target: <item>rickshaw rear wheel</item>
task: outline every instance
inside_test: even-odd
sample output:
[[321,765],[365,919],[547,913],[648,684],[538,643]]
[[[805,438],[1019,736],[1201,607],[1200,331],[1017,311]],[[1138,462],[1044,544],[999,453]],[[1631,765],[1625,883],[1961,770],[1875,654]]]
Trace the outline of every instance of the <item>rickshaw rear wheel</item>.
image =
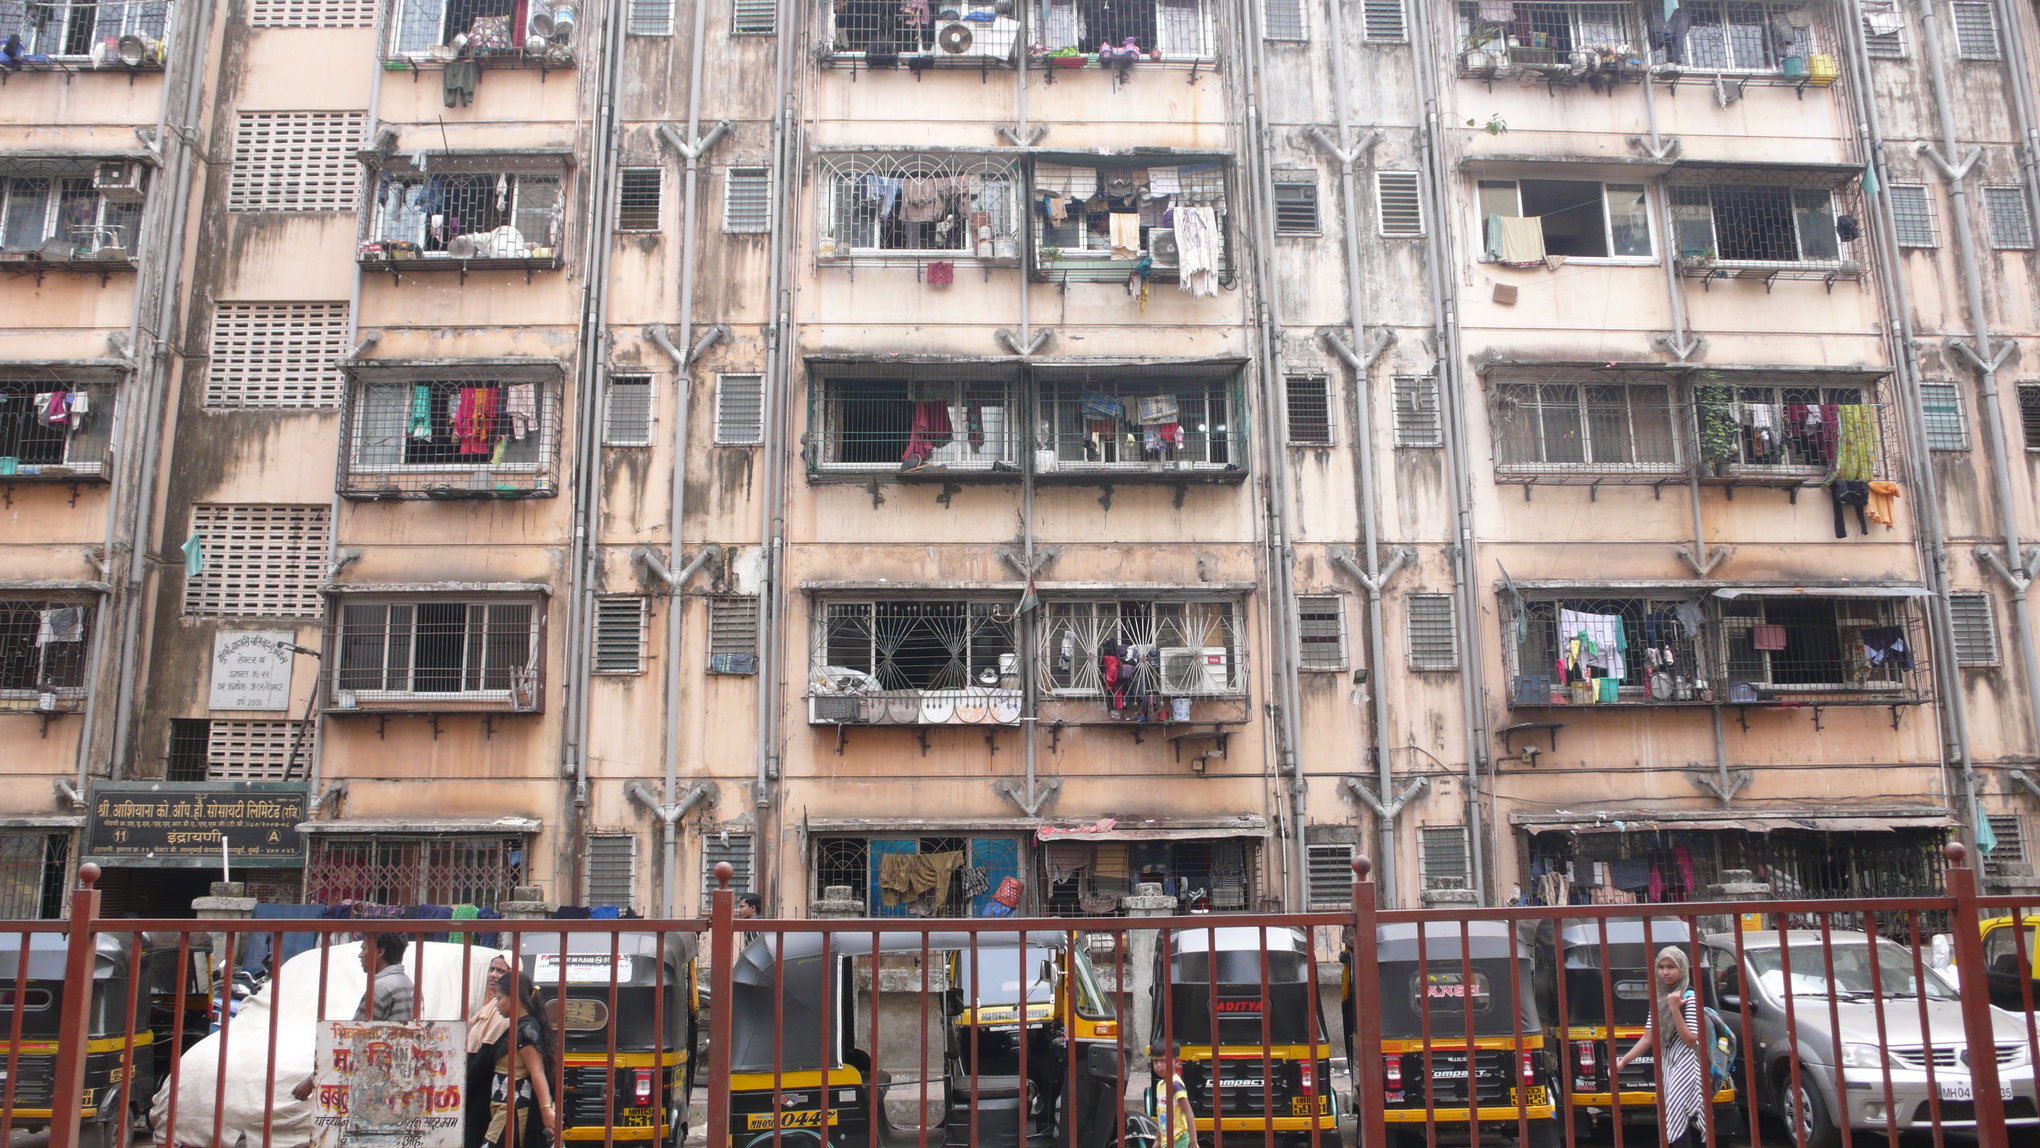
[[127,1126],[122,1120],[105,1120],[80,1123],[76,1143],[78,1148],[127,1148],[127,1141],[119,1134]]

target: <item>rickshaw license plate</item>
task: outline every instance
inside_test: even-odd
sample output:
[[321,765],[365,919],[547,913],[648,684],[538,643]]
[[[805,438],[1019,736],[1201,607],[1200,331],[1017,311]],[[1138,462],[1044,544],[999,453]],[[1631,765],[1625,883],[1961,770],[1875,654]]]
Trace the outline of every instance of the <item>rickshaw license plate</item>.
[[656,1110],[648,1108],[626,1110],[621,1124],[630,1127],[648,1127],[653,1124]]
[[1530,1107],[1543,1106],[1549,1104],[1547,1089],[1543,1086],[1534,1086],[1527,1091],[1527,1098],[1522,1101],[1523,1105]]
[[[821,1125],[822,1113],[818,1110],[778,1113],[777,1128],[817,1127]],[[774,1113],[754,1113],[746,1116],[746,1125],[748,1130],[765,1130],[775,1128]],[[832,1109],[828,1114],[827,1123],[831,1126],[838,1125],[840,1112]]]
[[1322,1115],[1326,1113],[1326,1097],[1292,1097],[1290,1101],[1291,1115],[1303,1116],[1311,1114],[1311,1103],[1314,1098],[1316,1102],[1317,1115]]

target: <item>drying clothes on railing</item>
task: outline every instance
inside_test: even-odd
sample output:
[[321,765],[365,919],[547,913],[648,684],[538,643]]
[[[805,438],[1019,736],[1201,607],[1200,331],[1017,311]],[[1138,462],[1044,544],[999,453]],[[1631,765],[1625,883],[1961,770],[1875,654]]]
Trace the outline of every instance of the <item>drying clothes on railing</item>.
[[1859,635],[1864,655],[1872,666],[1882,667],[1888,664],[1901,671],[1910,671],[1913,667],[1913,659],[1908,639],[1902,626],[1864,628]]
[[1861,533],[1867,535],[1869,531],[1866,510],[1869,499],[1869,483],[1865,482],[1835,480],[1829,484],[1833,508],[1835,538],[1847,538],[1847,529],[1843,508],[1855,507]]
[[1750,634],[1752,648],[1759,651],[1781,651],[1785,649],[1787,636],[1785,626],[1773,624],[1759,624],[1751,627]]
[[1873,409],[1867,406],[1851,404],[1837,407],[1839,424],[1833,479],[1852,482],[1869,482],[1873,476],[1877,432]]
[[454,432],[459,440],[459,454],[482,454],[491,452],[495,417],[500,398],[498,391],[493,388],[466,388],[462,390],[459,414],[453,421]]
[[35,644],[39,647],[55,643],[73,643],[83,641],[83,623],[81,609],[75,606],[67,606],[39,611],[38,629]]
[[897,908],[904,900],[911,900],[932,893],[937,910],[947,905],[951,881],[951,874],[963,865],[966,856],[961,850],[941,853],[887,854],[882,857],[879,883],[884,905]]
[[1896,483],[1885,481],[1868,482],[1868,496],[1865,512],[1869,521],[1884,525],[1888,530],[1894,528],[1895,502],[1901,495],[1900,487]]
[[[1592,614],[1562,609],[1559,613],[1560,637],[1572,655],[1569,659],[1579,676],[1586,677],[1585,667],[1599,667],[1606,671],[1606,676],[1622,680],[1626,675],[1624,622],[1619,615]],[[1577,651],[1570,649],[1575,642]]]
[[430,384],[421,383],[414,385],[407,429],[408,436],[414,439],[429,440],[432,436],[431,403],[431,389]]
[[1178,206],[1199,204],[1216,206],[1222,203],[1224,196],[1224,175],[1222,165],[1215,162],[1179,166],[1177,170],[1178,191],[1173,194]]
[[1546,254],[1542,217],[1530,217],[1491,215],[1488,223],[1489,247],[1495,261],[1506,267],[1517,268],[1536,268],[1545,266]]
[[1090,866],[1092,860],[1091,845],[1074,842],[1053,842],[1045,845],[1042,850],[1045,867],[1051,883],[1064,881],[1080,873]]
[[908,444],[902,456],[903,468],[911,470],[924,465],[932,452],[954,441],[954,431],[947,403],[938,401],[915,402]]
[[521,442],[529,435],[536,424],[537,411],[536,398],[536,384],[521,383],[507,386],[504,390],[504,416],[509,425],[510,436]]
[[1215,211],[1209,206],[1179,206],[1174,210],[1175,228],[1179,251],[1179,284],[1182,290],[1198,297],[1210,297],[1218,295],[1218,272],[1220,241]]
[[1137,212],[1114,212],[1109,215],[1109,232],[1112,256],[1116,259],[1133,259],[1139,256],[1141,249],[1139,216]]

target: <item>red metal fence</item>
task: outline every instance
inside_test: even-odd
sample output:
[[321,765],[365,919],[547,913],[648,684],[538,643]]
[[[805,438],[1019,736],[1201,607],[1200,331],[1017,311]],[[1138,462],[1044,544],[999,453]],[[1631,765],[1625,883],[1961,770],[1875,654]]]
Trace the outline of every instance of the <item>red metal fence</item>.
[[[1071,919],[737,921],[725,886],[706,921],[490,921],[501,948],[482,947],[472,931],[405,952],[420,1018],[468,1019],[487,998],[493,958],[536,980],[545,1020],[537,1081],[517,1055],[483,1061],[458,1098],[470,1123],[490,1116],[476,1088],[552,1102],[566,1141],[683,1145],[693,1132],[714,1148],[1167,1148],[1195,1141],[1213,1148],[1331,1148],[1353,1137],[1368,1148],[1514,1141],[1526,1148],[1653,1142],[1668,1130],[1706,1148],[1745,1134],[1752,1147],[1851,1148],[1859,1136],[1972,1129],[1982,1148],[2007,1148],[2009,1132],[2040,1130],[2035,976],[2040,905],[1980,894],[1955,845],[1944,895],[1887,899],[1381,910],[1361,859],[1350,913]],[[353,1018],[368,976],[352,938],[482,928],[481,922],[101,920],[89,863],[71,900],[69,921],[0,922],[0,1145],[17,1130],[49,1126],[53,1148],[124,1145],[131,1134],[188,1146],[299,1145],[317,1136],[308,1101],[297,1096],[317,1020]],[[1695,993],[1693,1044],[1656,1044],[1660,950],[1683,952]],[[214,1006],[254,937],[282,952],[288,933],[312,938],[309,950],[276,965],[243,1014]],[[504,1121],[498,1148],[539,1148],[522,1116]],[[1953,921],[1945,963],[1927,930]],[[507,1021],[531,1010],[512,996]]]

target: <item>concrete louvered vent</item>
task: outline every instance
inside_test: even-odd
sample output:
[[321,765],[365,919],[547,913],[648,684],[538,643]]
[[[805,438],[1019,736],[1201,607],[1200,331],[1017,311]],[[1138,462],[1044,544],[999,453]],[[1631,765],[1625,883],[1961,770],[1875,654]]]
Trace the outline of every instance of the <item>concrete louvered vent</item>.
[[241,505],[201,505],[193,508],[192,533],[200,537],[205,568],[186,581],[184,613],[196,617],[316,618],[323,614],[323,600],[318,591],[330,537],[329,511],[325,506]]
[[230,212],[292,211],[297,212],[333,212],[357,210],[359,164],[353,153],[361,142],[366,120],[364,111],[240,112],[236,126],[228,202]]
[[345,302],[294,302],[272,303],[223,302],[216,305],[206,380],[205,406],[212,408],[338,408],[345,383],[336,363],[345,356],[348,306]]

